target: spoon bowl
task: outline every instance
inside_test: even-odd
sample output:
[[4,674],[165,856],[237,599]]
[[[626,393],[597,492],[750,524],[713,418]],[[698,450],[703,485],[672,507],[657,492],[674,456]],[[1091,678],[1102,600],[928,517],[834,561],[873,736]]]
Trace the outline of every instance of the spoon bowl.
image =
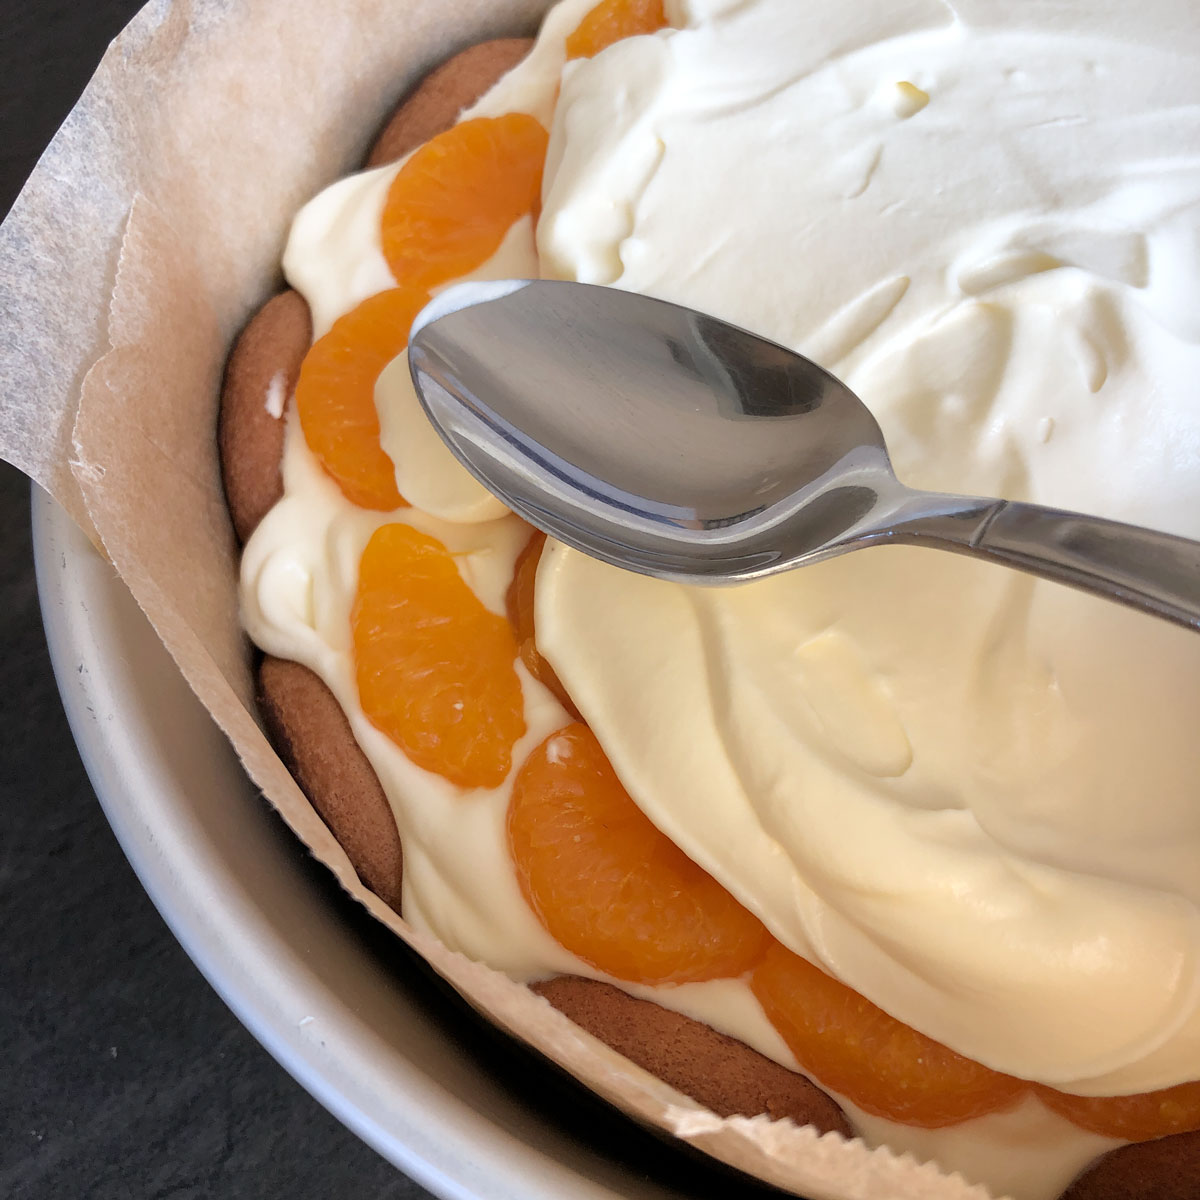
[[686,583],[725,584],[751,580],[877,543],[917,544],[981,556],[1116,599],[1200,629],[1200,543],[1115,522],[1005,500],[915,491],[895,479],[881,430],[868,409],[843,383],[808,358],[715,317],[635,293],[571,282],[507,280],[456,285],[440,294],[416,319],[409,344],[410,367],[418,395],[435,428],[461,463],[509,507],[543,531],[596,558],[645,574]]

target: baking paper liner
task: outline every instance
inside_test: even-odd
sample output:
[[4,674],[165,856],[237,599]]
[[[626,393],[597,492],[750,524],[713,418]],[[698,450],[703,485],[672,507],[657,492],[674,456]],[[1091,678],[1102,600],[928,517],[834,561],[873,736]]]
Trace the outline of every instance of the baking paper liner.
[[318,189],[357,165],[385,114],[412,81],[460,48],[490,36],[532,33],[545,1],[325,0],[182,0],[148,5],[112,45],[85,93],[44,155],[0,232],[0,307],[6,327],[0,359],[0,452],[52,494],[110,558],[198,696],[233,743],[252,778],[307,847],[373,915],[414,948],[479,1011],[544,1054],[625,1112],[767,1182],[817,1200],[986,1200],[987,1192],[925,1163],[763,1117],[721,1119],[615,1053],[520,985],[415,931],[362,886],[342,851],[265,739],[254,715],[248,648],[237,621],[236,546],[221,491],[215,435],[218,389],[229,342],[256,306],[279,285],[278,262],[291,215]]

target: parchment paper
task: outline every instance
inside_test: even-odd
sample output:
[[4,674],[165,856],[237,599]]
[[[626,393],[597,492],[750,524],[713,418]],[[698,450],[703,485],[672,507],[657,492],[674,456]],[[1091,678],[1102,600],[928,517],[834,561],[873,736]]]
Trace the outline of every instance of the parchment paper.
[[360,884],[349,862],[266,741],[254,717],[247,649],[237,623],[235,546],[220,487],[215,440],[217,392],[230,338],[278,282],[278,260],[291,215],[311,194],[357,164],[388,108],[421,73],[456,50],[489,36],[532,32],[546,0],[341,0],[179,0],[148,5],[110,48],[89,87],[45,154],[0,232],[0,302],[5,334],[0,352],[0,453],[48,489],[109,556],[199,697],[234,744],[249,773],[308,848],[370,912],[418,951],[484,1015],[542,1052],[634,1118],[674,1134],[727,1163],[814,1200],[986,1200],[986,1191],[907,1158],[764,1118],[720,1119],[607,1048],[521,986],[412,929]]

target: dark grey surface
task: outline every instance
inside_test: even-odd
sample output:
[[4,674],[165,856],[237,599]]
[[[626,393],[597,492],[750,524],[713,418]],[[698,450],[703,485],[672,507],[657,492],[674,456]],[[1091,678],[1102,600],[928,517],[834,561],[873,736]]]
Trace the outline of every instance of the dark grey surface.
[[[287,1076],[229,1012],[180,949],[137,882],[107,825],[76,753],[52,676],[37,605],[30,540],[28,480],[0,463],[0,873],[0,1196],[9,1200],[237,1197],[326,1198],[332,1196],[396,1200],[428,1196],[353,1136]],[[0,11],[0,212],[7,212],[26,175],[83,88],[105,47],[138,7],[136,0],[43,0],[34,6],[2,0]]]

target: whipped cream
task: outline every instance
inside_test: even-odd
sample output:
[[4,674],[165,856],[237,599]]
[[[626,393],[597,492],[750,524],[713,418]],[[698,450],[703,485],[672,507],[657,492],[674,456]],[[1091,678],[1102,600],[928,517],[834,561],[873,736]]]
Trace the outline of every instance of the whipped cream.
[[[554,123],[537,248],[522,221],[476,278],[547,274],[612,283],[701,306],[809,352],[840,372],[875,409],[908,483],[1059,503],[1198,536],[1200,410],[1185,395],[1200,332],[1197,165],[1179,151],[1198,130],[1193,33],[1179,30],[1178,3],[1139,5],[1136,31],[1118,6],[971,5],[694,2],[668,6],[676,30],[619,44],[593,59],[564,65],[563,42],[592,0],[568,0],[551,11],[533,54],[466,115],[527,111]],[[1198,756],[1185,734],[1200,691],[1190,635],[1046,584],[936,553],[891,547],[730,592],[697,592],[623,575],[551,544],[537,578],[538,637],[644,811],[789,943],[915,1027],[993,1066],[1083,1092],[1131,1091],[1200,1076],[1195,974],[1200,815],[1188,789]],[[401,356],[376,386],[383,440],[412,508],[385,515],[355,509],[322,472],[290,419],[283,497],[246,546],[241,577],[245,627],[264,650],[308,664],[334,690],[393,807],[405,849],[404,915],[450,945],[525,980],[566,972],[604,979],[552,941],[521,899],[503,833],[511,785],[465,793],[415,766],[363,716],[354,682],[349,620],[360,553],[379,524],[406,520],[445,542],[481,602],[498,613],[526,529],[473,481],[425,426]],[[1024,1200],[1047,1200],[1111,1141],[1085,1134],[1029,1098],[1014,1110],[939,1131],[913,1130],[843,1107],[866,1140],[929,1157]],[[395,165],[335,183],[296,217],[284,270],[312,307],[316,336],[367,296],[392,285],[377,228]],[[704,1021],[795,1070],[796,1062],[740,979],[673,988],[621,987]],[[528,728],[513,762],[568,718],[520,665]]]
[[[623,43],[564,72],[539,237],[543,265],[556,275],[628,288],[697,306],[807,352],[840,373],[879,417],[900,478],[918,487],[1040,501],[1200,537],[1200,238],[1200,30],[1146,26],[1135,41],[1115,9],[1034,5],[692,3],[686,30]],[[1088,1094],[1142,1091],[1200,1077],[1200,638],[1117,606],[987,564],[911,547],[867,551],[742,588],[702,591],[630,576],[557,545],[544,556],[537,583],[538,641],[645,813],[790,945],[908,1024],[992,1068]]]

